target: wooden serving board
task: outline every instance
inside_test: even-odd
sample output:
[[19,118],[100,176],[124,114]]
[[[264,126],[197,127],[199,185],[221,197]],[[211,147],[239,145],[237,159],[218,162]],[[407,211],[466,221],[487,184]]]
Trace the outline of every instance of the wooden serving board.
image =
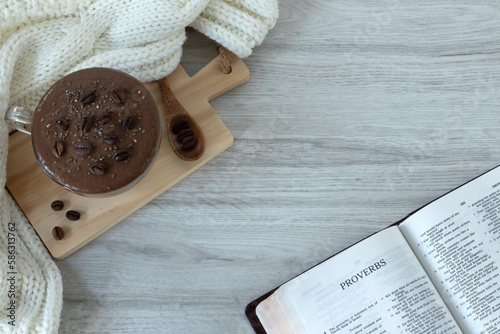
[[[168,77],[169,85],[178,100],[199,124],[206,138],[206,149],[202,157],[195,161],[184,161],[178,158],[172,150],[167,138],[163,136],[157,156],[147,173],[134,187],[122,193],[109,197],[93,197],[81,196],[68,191],[56,184],[42,171],[37,162],[32,147],[30,136],[17,132],[10,136],[7,169],[7,187],[54,258],[62,259],[74,252],[125,218],[199,168],[232,145],[234,138],[209,104],[210,100],[249,80],[249,71],[241,59],[230,53],[230,64],[233,71],[229,74],[224,74],[221,69],[221,56],[217,57],[195,75],[190,78],[180,65]],[[146,87],[150,90],[158,105],[162,116],[165,112],[157,83],[145,83]],[[66,210],[75,210],[81,213],[80,220],[73,222],[66,219],[65,214]],[[52,228],[58,225],[64,229],[65,235],[62,240],[55,240],[52,235]],[[50,208],[53,200],[63,200],[64,210],[56,212]],[[165,134],[165,121],[161,126]]]

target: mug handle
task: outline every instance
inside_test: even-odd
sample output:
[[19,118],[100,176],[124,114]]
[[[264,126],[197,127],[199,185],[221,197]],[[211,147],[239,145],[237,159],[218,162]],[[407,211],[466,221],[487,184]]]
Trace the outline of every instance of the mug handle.
[[17,130],[30,135],[31,133],[31,122],[33,111],[27,108],[17,106],[13,106],[8,108],[5,115],[5,119],[6,123]]

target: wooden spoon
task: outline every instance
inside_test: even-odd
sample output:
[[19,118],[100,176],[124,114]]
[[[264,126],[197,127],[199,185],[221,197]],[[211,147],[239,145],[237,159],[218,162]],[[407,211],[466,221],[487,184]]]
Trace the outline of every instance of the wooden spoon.
[[205,138],[203,132],[197,123],[175,97],[169,85],[166,77],[158,81],[166,115],[166,123],[167,135],[172,148],[176,155],[183,160],[192,161],[199,159],[203,154],[205,150]]

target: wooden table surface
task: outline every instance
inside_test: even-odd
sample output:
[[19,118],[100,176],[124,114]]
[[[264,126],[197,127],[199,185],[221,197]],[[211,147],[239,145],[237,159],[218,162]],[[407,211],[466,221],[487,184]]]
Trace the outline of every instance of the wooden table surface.
[[[63,278],[65,297],[59,333],[224,333],[253,334],[244,313],[247,303],[334,253],[403,217],[408,213],[454,187],[500,163],[499,127],[500,101],[500,4],[496,1],[436,1],[380,0],[373,1],[321,0],[312,1],[288,0],[280,2],[280,19],[265,40],[245,62],[251,71],[250,81],[213,101],[212,105],[233,135],[234,145],[211,162],[74,254],[57,263]],[[213,42],[196,32],[189,32],[182,62],[188,73],[193,74],[217,54]]]

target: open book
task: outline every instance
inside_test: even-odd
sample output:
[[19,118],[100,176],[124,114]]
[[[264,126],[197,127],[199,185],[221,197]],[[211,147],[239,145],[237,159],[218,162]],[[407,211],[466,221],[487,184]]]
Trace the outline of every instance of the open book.
[[500,333],[500,167],[497,167],[426,205],[395,225],[389,227],[369,237],[321,263],[250,304],[247,308],[247,314],[256,332],[269,334],[288,333],[302,334],[367,333]]

